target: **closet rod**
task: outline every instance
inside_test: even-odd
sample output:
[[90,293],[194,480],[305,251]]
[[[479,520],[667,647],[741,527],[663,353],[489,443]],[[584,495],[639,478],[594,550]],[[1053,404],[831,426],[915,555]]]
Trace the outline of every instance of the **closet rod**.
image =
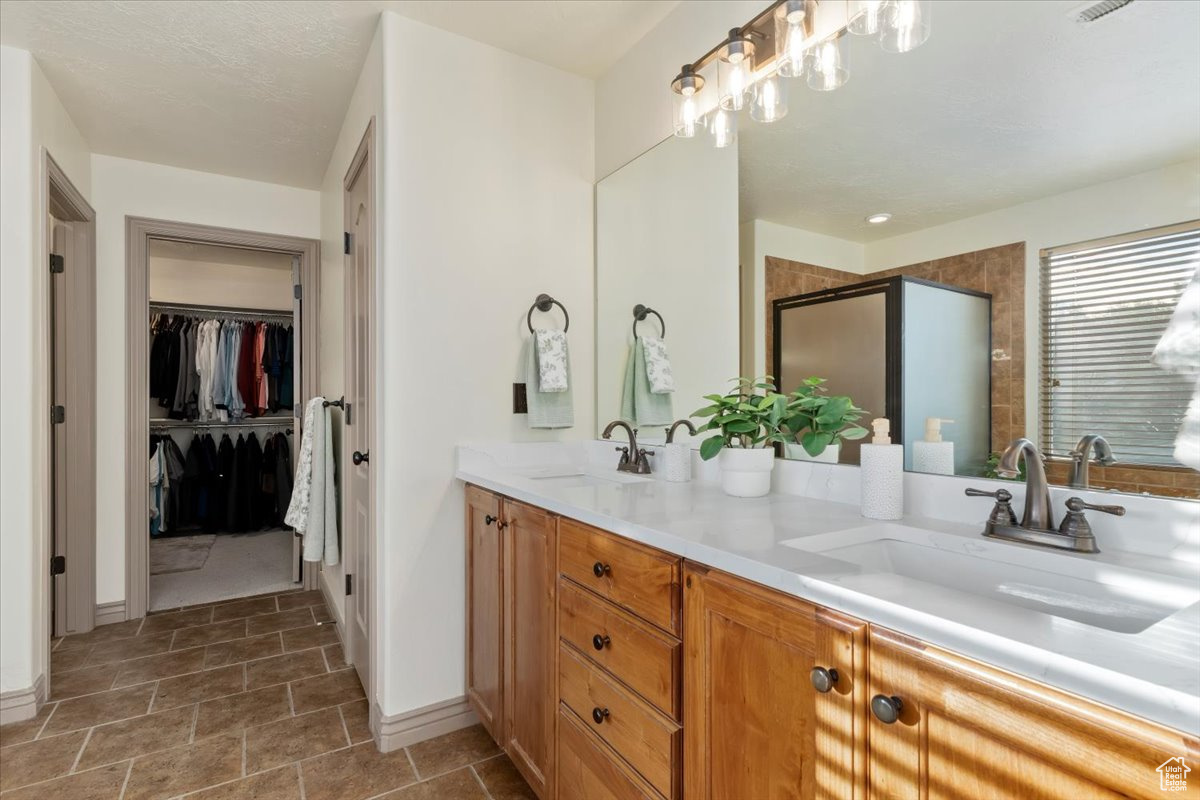
[[293,319],[293,312],[276,309],[260,309],[241,307],[232,307],[177,303],[168,303],[151,301],[148,308],[153,312],[175,312],[185,315],[208,315],[216,317],[247,317],[257,319],[286,319],[290,321]]
[[206,421],[166,420],[151,419],[149,423],[151,428],[221,428],[260,427],[264,426],[281,427],[293,425],[293,420],[289,417],[281,419],[259,419],[231,421],[220,421],[216,420]]

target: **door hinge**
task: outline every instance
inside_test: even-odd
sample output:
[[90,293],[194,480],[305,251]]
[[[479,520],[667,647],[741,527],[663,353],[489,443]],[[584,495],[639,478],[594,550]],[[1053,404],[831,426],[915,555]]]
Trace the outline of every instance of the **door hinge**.
[[52,253],[49,257],[50,272],[53,274],[60,274],[65,272],[65,261],[64,256]]
[[344,254],[351,254],[352,234],[349,232],[344,232]]
[[301,284],[296,284],[293,288],[294,299],[301,300],[303,293],[303,288]]
[[345,595],[348,596],[352,594],[352,574],[345,574]]
[[352,405],[348,400],[345,403],[343,419],[345,425],[352,425]]
[[63,574],[66,572],[66,558],[62,555],[52,556],[50,563],[50,572],[51,576],[55,576]]
[[53,405],[51,411],[51,420],[52,424],[63,424],[65,421],[65,407],[61,405]]

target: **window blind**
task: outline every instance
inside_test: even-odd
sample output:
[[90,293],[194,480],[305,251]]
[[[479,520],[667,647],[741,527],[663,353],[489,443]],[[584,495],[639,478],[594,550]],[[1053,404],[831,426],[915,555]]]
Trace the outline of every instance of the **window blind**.
[[1042,251],[1041,267],[1042,339],[1042,450],[1048,455],[1067,456],[1083,434],[1099,433],[1108,440],[1119,463],[1131,465],[1179,466],[1173,456],[1174,442],[1197,379],[1169,372],[1152,365],[1150,358],[1200,260],[1200,221]]

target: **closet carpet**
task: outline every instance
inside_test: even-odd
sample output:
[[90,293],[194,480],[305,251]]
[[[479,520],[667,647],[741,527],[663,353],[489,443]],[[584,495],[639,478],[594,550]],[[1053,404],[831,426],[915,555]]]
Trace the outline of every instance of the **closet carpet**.
[[[289,530],[248,533],[188,536],[152,538],[150,544],[151,573],[150,580],[150,609],[154,611],[226,600],[256,594],[282,592],[296,587],[292,580],[293,533]],[[154,574],[154,564],[171,560],[162,550],[185,548],[188,541],[200,547],[208,539],[213,539],[210,550],[197,569]]]
[[532,800],[533,793],[479,725],[386,754],[378,753],[369,734],[367,702],[354,669],[345,665],[341,644],[319,591],[294,591],[155,614],[54,641],[51,657],[52,695],[35,719],[0,727],[0,799],[17,800],[52,798],[99,800],[154,800],[179,797],[200,800]]

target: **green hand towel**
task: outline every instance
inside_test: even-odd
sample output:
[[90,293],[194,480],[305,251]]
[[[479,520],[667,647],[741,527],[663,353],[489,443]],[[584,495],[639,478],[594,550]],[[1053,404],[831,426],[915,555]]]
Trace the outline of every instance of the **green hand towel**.
[[644,345],[639,337],[632,346],[627,363],[621,406],[621,418],[635,426],[668,426],[674,421],[671,393],[654,394],[651,389],[646,367]]
[[523,345],[522,360],[524,367],[529,427],[536,429],[554,429],[569,428],[574,426],[572,388],[574,384],[570,377],[570,362],[567,358],[566,370],[567,374],[567,390],[558,392],[539,392],[540,380],[536,350],[533,337],[529,337]]

